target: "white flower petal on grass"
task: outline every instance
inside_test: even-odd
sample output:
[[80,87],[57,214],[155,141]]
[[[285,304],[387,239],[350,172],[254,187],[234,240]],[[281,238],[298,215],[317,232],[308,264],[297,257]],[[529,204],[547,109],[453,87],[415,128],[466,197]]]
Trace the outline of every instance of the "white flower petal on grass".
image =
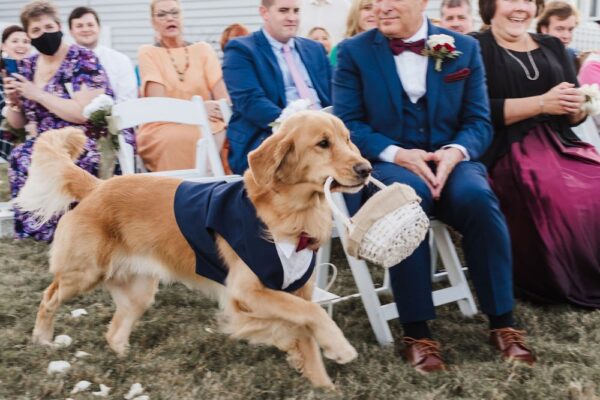
[[69,362],[65,361],[53,361],[49,363],[47,370],[47,374],[59,374],[67,372],[70,368],[71,366]]
[[151,398],[147,395],[140,395],[142,396],[138,396],[133,399],[134,400],[148,400]]
[[109,391],[110,393],[111,388],[103,384],[100,384],[100,391],[94,392],[92,392],[92,395],[100,397],[108,397]]
[[137,396],[142,394],[144,390],[143,386],[139,383],[134,383],[131,387],[129,391],[124,397],[127,400],[131,400],[133,399]]
[[78,358],[83,358],[91,356],[91,354],[84,351],[78,351],[75,353],[75,357]]
[[89,381],[83,380],[81,381],[80,381],[76,384],[71,392],[71,394],[74,394],[88,390],[92,383]]
[[96,97],[84,108],[83,112],[83,116],[88,120],[92,114],[97,111],[102,110],[110,110],[114,104],[113,98],[105,94],[103,94]]
[[59,335],[55,337],[53,344],[56,347],[62,348],[70,346],[72,342],[73,341],[71,337],[67,335]]
[[87,311],[84,309],[77,309],[72,311],[71,310],[71,315],[73,318],[77,318],[84,315],[88,315]]

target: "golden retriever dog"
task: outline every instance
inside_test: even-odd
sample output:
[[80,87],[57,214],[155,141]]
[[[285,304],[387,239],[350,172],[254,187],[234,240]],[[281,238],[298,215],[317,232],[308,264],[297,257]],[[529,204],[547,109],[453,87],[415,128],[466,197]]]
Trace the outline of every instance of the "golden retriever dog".
[[[224,332],[250,342],[273,345],[287,353],[289,362],[315,386],[333,388],[321,357],[320,347],[325,357],[343,365],[358,356],[340,329],[320,306],[311,302],[312,280],[292,293],[267,288],[220,235],[216,237],[216,245],[227,269],[225,286],[196,274],[196,255],[180,231],[175,218],[174,197],[182,180],[141,174],[115,177],[105,181],[96,178],[73,163],[83,149],[86,136],[77,128],[66,128],[45,133],[35,145],[28,179],[16,201],[16,206],[37,215],[42,223],[59,212],[67,211],[74,200],[80,203],[63,216],[58,225],[50,253],[50,271],[55,277],[44,293],[33,332],[34,343],[49,344],[53,339],[53,320],[59,305],[102,284],[110,293],[117,307],[106,334],[109,346],[120,356],[127,351],[132,327],[153,301],[159,282],[180,282],[191,288],[197,288],[219,300]],[[364,186],[372,168],[350,140],[348,131],[340,120],[326,113],[307,111],[293,115],[283,123],[278,131],[263,142],[259,148],[249,154],[249,168],[243,176],[244,189],[271,239],[296,243],[303,232],[311,237],[310,249],[314,250],[330,238],[333,217],[322,192],[326,177],[333,176],[336,191],[355,192]]]

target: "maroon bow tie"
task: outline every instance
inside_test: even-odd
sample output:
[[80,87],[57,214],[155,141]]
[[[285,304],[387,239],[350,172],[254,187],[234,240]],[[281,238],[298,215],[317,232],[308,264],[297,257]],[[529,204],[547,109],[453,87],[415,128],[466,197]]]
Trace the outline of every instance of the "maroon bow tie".
[[389,42],[390,47],[394,55],[400,54],[407,50],[419,55],[422,55],[422,51],[424,50],[425,46],[425,38],[414,42],[406,42],[401,39],[395,39],[391,38]]
[[304,232],[302,232],[299,238],[299,241],[295,252],[299,252],[307,248],[316,242],[316,239],[312,237],[308,236],[308,234]]

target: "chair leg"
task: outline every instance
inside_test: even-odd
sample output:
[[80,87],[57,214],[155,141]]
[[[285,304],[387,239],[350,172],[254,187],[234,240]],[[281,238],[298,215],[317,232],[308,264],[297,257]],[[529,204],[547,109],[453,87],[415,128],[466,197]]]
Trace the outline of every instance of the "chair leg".
[[439,253],[437,247],[434,234],[433,229],[430,228],[429,233],[429,246],[430,250],[431,268],[432,281],[437,282],[441,281],[445,279],[445,275],[437,275],[437,269]]
[[466,316],[471,316],[477,314],[477,308],[474,301],[473,296],[464,273],[454,246],[447,228],[443,223],[435,223],[432,227],[440,256],[446,269],[451,286],[451,288],[460,291],[460,298],[456,300],[462,313]]
[[[382,306],[366,263],[351,256],[346,252],[345,243],[346,228],[343,223],[338,218],[334,218],[334,222],[341,239],[345,254],[358,289],[370,323],[377,340],[381,346],[393,344],[393,339],[388,322],[382,311]],[[347,209],[343,198],[341,194],[335,194],[334,199],[339,209],[347,215],[348,215]]]
[[323,290],[327,286],[329,277],[328,272],[329,269],[327,265],[321,265],[321,264],[330,262],[331,248],[331,238],[328,242],[323,244],[319,249],[316,258],[316,263],[317,267],[315,273],[316,274],[315,285]]

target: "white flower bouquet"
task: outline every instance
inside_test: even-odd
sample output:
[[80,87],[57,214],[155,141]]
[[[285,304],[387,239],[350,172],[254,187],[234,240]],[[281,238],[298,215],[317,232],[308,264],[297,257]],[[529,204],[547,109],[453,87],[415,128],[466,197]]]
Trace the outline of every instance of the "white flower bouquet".
[[585,101],[580,108],[590,116],[595,116],[600,114],[600,86],[596,83],[591,84],[585,84],[580,87],[580,90],[585,97]]
[[101,94],[93,99],[83,110],[83,114],[86,119],[93,121],[101,122],[101,119],[105,119],[106,115],[110,115],[114,102],[113,98],[105,94]]
[[83,110],[83,115],[96,130],[99,134],[95,135],[98,149],[101,155],[99,176],[104,179],[111,177],[114,173],[115,163],[117,158],[116,154],[119,148],[118,135],[118,131],[111,129],[107,119],[111,114],[112,108],[115,104],[113,98],[105,94],[103,94],[94,98]]
[[441,71],[442,62],[446,59],[453,59],[461,55],[463,53],[457,50],[456,50],[454,37],[443,34],[438,34],[434,35],[431,35],[427,38],[426,47],[423,51],[423,55],[434,58],[435,60],[435,71]]
[[300,111],[308,110],[311,108],[312,102],[306,99],[299,99],[292,102],[285,107],[282,111],[279,117],[268,126],[272,127],[273,132],[276,132],[279,127],[284,120],[288,118],[292,115]]

